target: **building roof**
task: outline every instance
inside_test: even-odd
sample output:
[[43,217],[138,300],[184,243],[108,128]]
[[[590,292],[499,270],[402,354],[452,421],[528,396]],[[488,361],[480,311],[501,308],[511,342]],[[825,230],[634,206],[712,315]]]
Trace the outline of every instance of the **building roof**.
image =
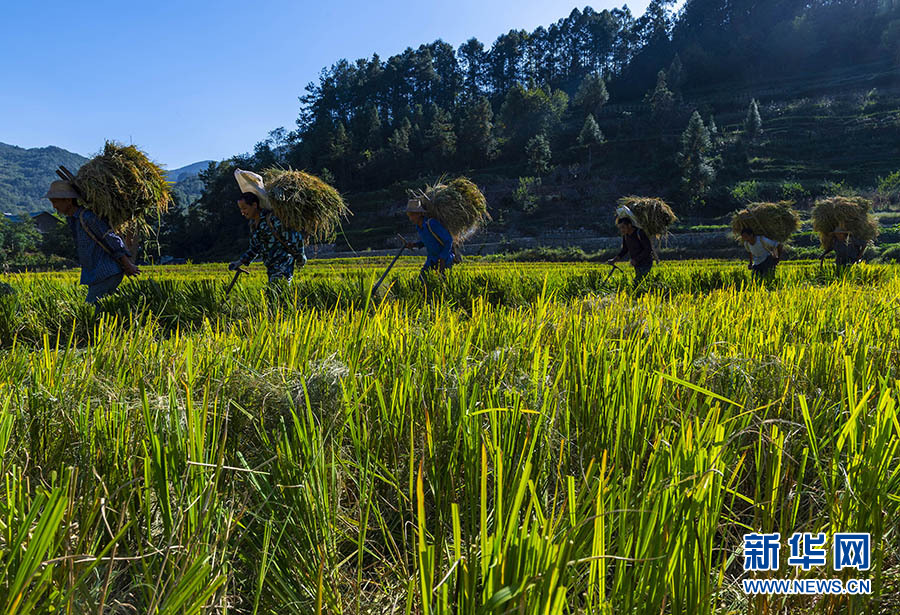
[[[18,214],[14,214],[10,212],[4,212],[3,215],[6,219],[12,222],[19,222],[23,221],[22,215]],[[56,217],[52,212],[46,211],[41,211],[33,213],[28,216],[33,219],[38,218],[44,216]]]

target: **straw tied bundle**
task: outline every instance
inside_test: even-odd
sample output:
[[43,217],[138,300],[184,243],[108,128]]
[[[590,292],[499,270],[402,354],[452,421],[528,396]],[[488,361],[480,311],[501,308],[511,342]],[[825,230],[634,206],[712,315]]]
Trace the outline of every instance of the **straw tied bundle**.
[[268,201],[277,217],[290,229],[304,233],[308,238],[315,242],[327,241],[333,238],[342,218],[346,218],[351,212],[336,189],[317,177],[301,171],[272,168],[264,171],[265,189]]
[[85,198],[83,205],[108,222],[113,229],[127,233],[147,229],[146,219],[150,214],[158,216],[167,211],[172,200],[170,185],[162,169],[147,158],[146,154],[134,146],[127,146],[107,141],[103,152],[83,165],[78,172],[74,182]]
[[411,192],[412,196],[421,200],[428,216],[436,219],[448,230],[455,242],[460,243],[473,234],[486,222],[490,220],[485,197],[475,184],[466,178],[460,177],[446,183],[440,180],[435,184],[427,187],[425,191]]
[[843,197],[837,196],[817,201],[812,212],[813,230],[818,233],[822,247],[826,249],[831,248],[833,241],[833,231],[840,229],[847,231],[854,242],[862,244],[875,240],[879,233],[878,222],[870,212],[872,203],[868,200],[860,197]]
[[669,205],[661,199],[633,196],[621,197],[617,202],[618,206],[616,211],[617,217],[629,217],[636,226],[640,228],[651,237],[659,237],[667,233],[668,227],[676,221],[677,217]]
[[798,216],[791,206],[793,202],[787,201],[775,203],[753,203],[732,215],[731,226],[733,234],[739,239],[742,230],[751,229],[757,235],[764,236],[781,243],[787,241],[792,234],[797,231],[800,225],[800,221]]

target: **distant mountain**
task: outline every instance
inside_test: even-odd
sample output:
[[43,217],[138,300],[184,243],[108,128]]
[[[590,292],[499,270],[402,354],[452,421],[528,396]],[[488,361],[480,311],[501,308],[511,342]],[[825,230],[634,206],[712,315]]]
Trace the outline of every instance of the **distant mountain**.
[[212,161],[207,160],[195,163],[176,169],[166,171],[169,181],[175,182],[173,189],[177,203],[182,207],[187,207],[195,201],[200,198],[203,190],[203,182],[199,179],[198,174],[202,171],[206,170]]
[[[28,149],[6,144],[0,142],[0,213],[25,214],[50,209],[50,202],[44,199],[49,184],[58,178],[54,171],[62,164],[75,174],[88,158],[55,146]],[[174,182],[173,190],[180,205],[187,206],[201,196],[203,184],[196,175],[208,167],[210,161],[202,161],[166,172],[170,181]]]
[[204,161],[193,163],[180,168],[166,171],[167,174],[170,181],[179,182],[191,177],[195,177],[202,171],[206,170],[209,164],[215,161],[207,160]]
[[26,149],[11,145],[0,143],[0,212],[17,214],[28,213],[50,209],[50,203],[43,198],[50,183],[58,178],[55,173],[57,167],[62,164],[74,173],[89,159],[55,146]]

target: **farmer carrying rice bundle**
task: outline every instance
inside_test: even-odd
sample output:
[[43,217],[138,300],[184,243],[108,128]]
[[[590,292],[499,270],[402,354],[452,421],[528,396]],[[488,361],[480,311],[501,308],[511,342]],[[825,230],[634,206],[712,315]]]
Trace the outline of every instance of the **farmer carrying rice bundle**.
[[266,267],[270,284],[279,280],[292,281],[295,265],[299,261],[301,267],[305,265],[307,260],[302,232],[288,229],[273,211],[261,176],[255,173],[236,169],[235,176],[243,192],[237,202],[240,212],[250,223],[251,235],[249,248],[240,258],[229,265],[229,269],[234,271],[260,257]]
[[453,237],[439,220],[427,216],[427,212],[419,199],[410,199],[407,203],[406,212],[409,219],[416,227],[419,239],[417,242],[406,242],[406,249],[420,248],[424,247],[426,251],[426,260],[421,270],[420,275],[429,270],[433,270],[441,274],[451,269],[455,260]]
[[633,223],[650,237],[660,238],[668,232],[668,228],[677,220],[675,213],[667,203],[661,199],[648,197],[629,196],[620,198],[617,202],[616,214],[618,218],[627,217],[631,219]]
[[332,240],[342,220],[349,215],[350,211],[337,190],[316,176],[300,171],[290,169],[270,168],[264,172],[265,184],[264,190],[265,198],[275,215],[289,230],[300,232],[312,242],[319,243]]
[[406,212],[409,219],[416,226],[419,238],[419,242],[406,242],[406,248],[426,247],[427,255],[422,271],[433,270],[443,273],[452,267],[456,259],[459,245],[478,230],[490,217],[487,211],[485,197],[473,182],[461,177],[446,183],[440,181],[427,189],[414,194],[407,204]]
[[860,261],[865,250],[866,245],[852,240],[849,231],[843,228],[839,228],[830,232],[827,247],[820,256],[820,264],[822,264],[826,256],[833,251],[835,254],[834,263],[836,267],[840,269],[847,266],[855,264]]
[[136,256],[136,246],[140,236],[149,232],[148,218],[160,216],[167,211],[172,202],[171,189],[164,172],[159,166],[150,161],[144,152],[132,145],[127,146],[107,140],[103,152],[83,165],[74,178],[67,172],[61,178],[69,181],[82,196],[80,204],[106,222],[125,240],[132,257]]
[[733,234],[743,243],[749,254],[749,268],[757,278],[772,276],[778,263],[782,257],[784,244],[799,227],[799,218],[788,202],[777,203],[755,203],[733,214],[731,225]]
[[838,197],[817,200],[812,213],[813,229],[818,233],[823,251],[820,257],[820,263],[831,252],[835,252],[835,265],[839,268],[859,262],[869,242],[874,241],[879,233],[878,222],[870,212],[872,204],[868,199],[843,197]]
[[616,225],[622,237],[622,247],[619,253],[607,262],[613,266],[617,260],[628,255],[635,272],[634,286],[638,285],[644,277],[650,273],[654,260],[658,260],[651,237],[660,237],[668,232],[668,227],[678,219],[669,206],[660,199],[630,196],[624,197],[618,201]]
[[75,176],[62,166],[57,172],[63,181],[53,182],[46,196],[60,213],[66,216],[74,237],[80,263],[82,267],[81,283],[89,287],[87,302],[92,303],[117,289],[124,275],[137,275],[139,271],[133,262],[136,239],[149,228],[147,218],[152,215],[158,216],[167,211],[171,201],[170,187],[161,168],[150,161],[144,153],[135,146],[125,146],[108,140],[105,145],[103,152],[84,164]]
[[634,225],[633,221],[627,217],[619,217],[616,222],[617,227],[622,237],[622,248],[616,256],[606,262],[610,265],[614,265],[616,261],[628,255],[635,272],[634,285],[637,286],[644,277],[649,274],[652,268],[654,257],[654,251],[649,236],[642,230]]
[[133,263],[123,240],[110,226],[106,221],[91,211],[79,205],[78,200],[82,198],[69,181],[53,181],[45,197],[49,199],[56,210],[67,218],[67,222],[73,236],[81,271],[80,284],[88,286],[87,302],[92,304],[116,290],[125,275],[133,276],[139,274],[139,270]]

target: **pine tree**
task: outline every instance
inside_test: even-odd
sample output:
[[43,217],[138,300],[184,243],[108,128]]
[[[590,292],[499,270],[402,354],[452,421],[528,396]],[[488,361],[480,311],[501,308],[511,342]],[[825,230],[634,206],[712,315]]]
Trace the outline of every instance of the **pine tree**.
[[327,157],[332,167],[342,179],[347,179],[350,174],[350,166],[348,162],[353,152],[353,146],[352,141],[342,121],[338,121],[329,143]]
[[548,140],[543,134],[538,134],[530,139],[526,146],[526,154],[528,158],[528,163],[530,168],[535,174],[540,175],[549,171],[552,154]]
[[713,114],[710,114],[707,128],[709,132],[710,136],[713,141],[718,138],[719,134],[718,128],[715,122]]
[[667,71],[667,82],[673,90],[679,90],[680,87],[683,80],[683,65],[681,61],[680,56],[676,53]]
[[597,123],[592,114],[588,114],[578,137],[578,143],[581,145],[589,145],[604,142],[604,137]]
[[426,139],[425,134],[429,125],[426,121],[424,109],[421,104],[416,104],[413,113],[411,122],[412,128],[410,135],[410,149],[415,155],[424,152],[426,145]]
[[747,137],[751,140],[755,139],[762,134],[762,122],[758,107],[758,103],[756,99],[752,99],[748,108],[747,115],[744,124],[744,130]]
[[588,151],[588,167],[590,167],[592,160],[592,146],[604,142],[604,136],[592,114],[588,114],[578,137],[578,144],[586,147]]
[[653,118],[656,120],[663,118],[670,113],[674,105],[675,98],[673,93],[668,89],[665,71],[660,70],[657,75],[657,81],[653,90],[646,95],[645,100],[650,105]]
[[504,133],[507,139],[506,146],[509,152],[516,154],[528,143],[529,139],[540,133],[547,135],[555,133],[568,105],[568,97],[563,91],[540,88],[527,89],[520,84],[516,84],[508,93],[500,109],[500,115],[504,128]]
[[436,168],[453,157],[456,151],[456,143],[457,139],[452,121],[448,113],[436,105],[432,104],[431,109],[432,120],[428,129],[425,133],[425,141],[426,149],[431,165]]
[[470,158],[470,162],[482,163],[494,158],[497,153],[497,144],[493,132],[493,112],[489,100],[483,96],[466,106],[461,126],[460,137],[460,149]]
[[712,148],[709,133],[704,125],[698,112],[694,111],[682,136],[682,149],[677,158],[678,164],[682,171],[682,187],[691,205],[698,205],[703,204],[703,198],[716,175],[709,155]]
[[352,144],[343,122],[339,121],[334,131],[329,147],[329,157],[332,159],[339,159],[348,154]]
[[357,129],[357,141],[360,145],[360,149],[366,149],[373,152],[379,149],[382,144],[382,125],[378,109],[370,103],[356,119]]
[[589,114],[594,115],[598,113],[602,106],[608,102],[609,96],[604,79],[599,73],[595,72],[587,75],[582,82],[577,92],[573,101],[576,106],[580,107]]
[[464,69],[464,84],[466,95],[471,98],[477,97],[483,90],[482,86],[485,76],[487,54],[484,49],[484,45],[474,37],[459,47],[458,54]]
[[392,133],[388,140],[388,147],[394,156],[402,156],[409,153],[409,143],[411,128],[410,120],[405,117],[398,127]]

